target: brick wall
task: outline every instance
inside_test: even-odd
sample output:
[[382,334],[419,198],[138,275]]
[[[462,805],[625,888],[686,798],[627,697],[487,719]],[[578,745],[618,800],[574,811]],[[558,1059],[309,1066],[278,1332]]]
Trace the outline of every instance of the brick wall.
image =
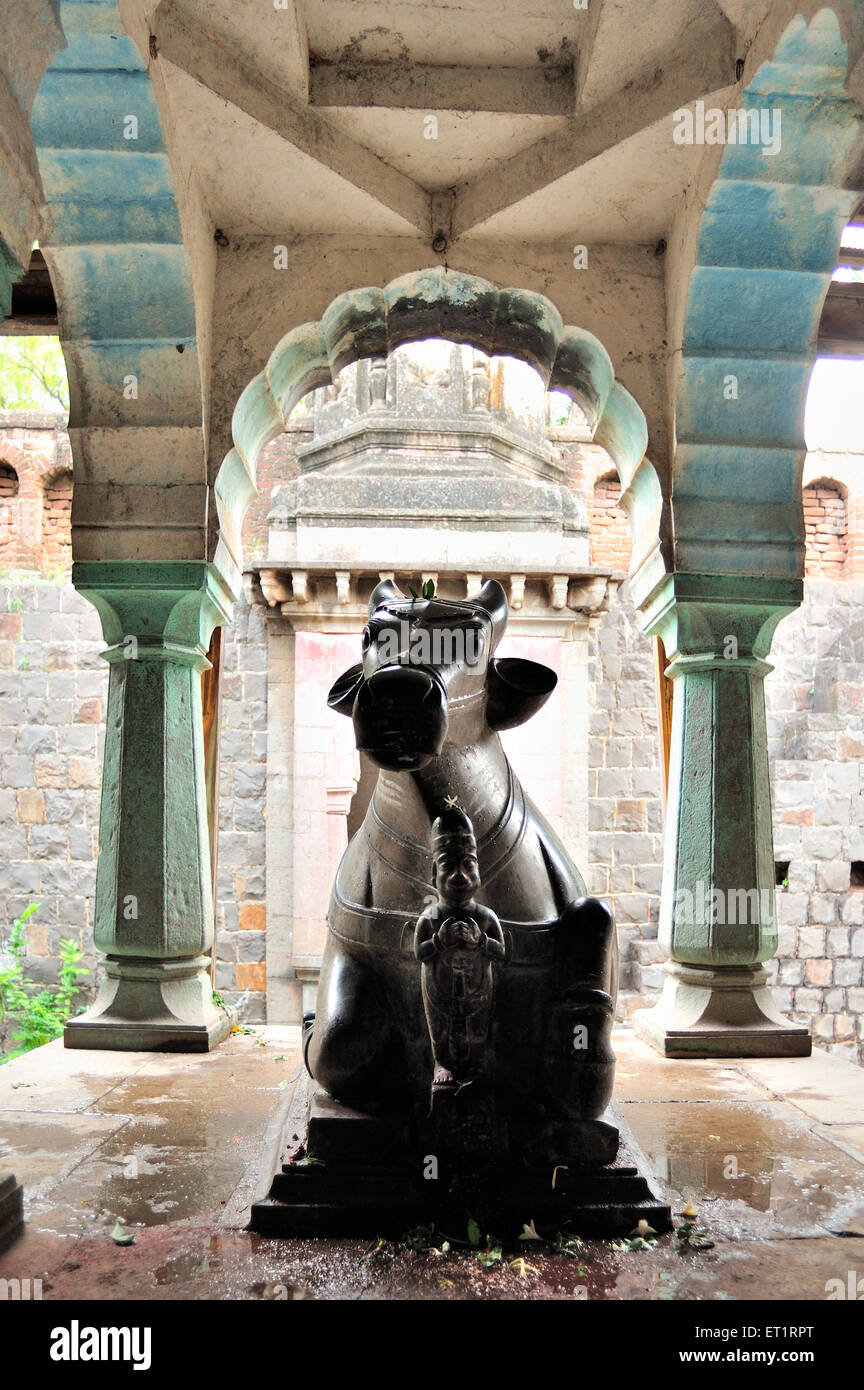
[[273,487],[296,476],[298,472],[296,453],[297,445],[311,439],[312,419],[300,414],[286,432],[279,435],[266,446],[259,462],[257,474],[258,495],[251,503],[244,519],[242,537],[246,562],[253,562],[267,554],[268,537],[267,517]]
[[71,517],[73,478],[71,471],[58,471],[46,476],[43,487],[42,543],[42,564],[47,570],[68,569],[71,565]]
[[51,573],[67,568],[71,561],[69,538],[69,517],[71,510],[71,449],[62,417],[37,412],[10,412],[0,414],[0,569],[21,569]]
[[14,503],[18,492],[18,475],[11,466],[4,462],[0,462],[0,567],[11,567],[15,562],[18,540],[16,532]]
[[625,571],[629,569],[631,550],[631,539],[628,517],[620,503],[621,485],[616,473],[608,473],[596,479],[590,499],[590,555],[592,564]]
[[808,485],[803,491],[803,504],[806,538],[805,572],[808,577],[838,578],[843,574],[847,558],[847,525],[845,496],[837,485],[826,481],[819,481]]

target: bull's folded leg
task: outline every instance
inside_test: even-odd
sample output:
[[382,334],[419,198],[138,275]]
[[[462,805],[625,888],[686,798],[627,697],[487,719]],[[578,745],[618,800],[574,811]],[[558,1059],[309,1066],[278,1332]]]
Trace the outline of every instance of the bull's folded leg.
[[409,1090],[405,1064],[378,977],[354,957],[337,947],[326,957],[319,987],[317,1013],[304,1019],[304,1056],[308,1073],[333,1097],[344,1104],[359,1108],[386,1106],[407,1097]]
[[617,968],[617,944],[614,919],[608,908],[596,898],[582,898],[570,905],[561,916],[557,932],[555,997],[547,1031],[543,1080],[544,1099],[550,1111],[573,1119],[593,1120],[602,1114],[612,1096],[615,1061],[611,1043]]

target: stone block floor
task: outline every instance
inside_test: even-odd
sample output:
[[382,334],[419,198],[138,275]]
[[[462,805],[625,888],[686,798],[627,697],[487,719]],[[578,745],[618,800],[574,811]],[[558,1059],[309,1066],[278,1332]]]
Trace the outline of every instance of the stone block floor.
[[[11,1169],[25,1186],[27,1230],[0,1259],[0,1279],[42,1278],[42,1300],[385,1299],[826,1300],[826,1281],[864,1275],[864,1070],[825,1053],[808,1059],[719,1062],[662,1060],[623,1028],[615,1035],[618,1062],[616,1101],[649,1162],[657,1195],[665,1195],[677,1215],[692,1202],[714,1249],[686,1250],[672,1234],[648,1251],[618,1252],[610,1241],[587,1241],[573,1259],[540,1242],[507,1245],[502,1264],[484,1270],[469,1249],[418,1253],[388,1244],[375,1252],[365,1240],[265,1240],[244,1230],[256,1188],[266,1133],[286,1110],[300,1063],[298,1029],[263,1027],[234,1037],[211,1055],[199,1056],[64,1050],[59,1041],[0,1067],[0,1174]],[[135,1243],[117,1246],[109,1235],[118,1218],[126,1223]],[[522,1253],[527,1264],[510,1266]]]

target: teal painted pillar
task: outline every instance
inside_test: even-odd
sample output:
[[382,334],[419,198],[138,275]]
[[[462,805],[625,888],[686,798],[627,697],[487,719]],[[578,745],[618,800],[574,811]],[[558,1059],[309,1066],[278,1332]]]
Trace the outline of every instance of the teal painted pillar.
[[13,286],[22,276],[23,270],[7,246],[5,241],[0,236],[0,318],[5,318],[11,316]]
[[812,1046],[809,1031],[784,1019],[774,1004],[764,963],[777,952],[774,858],[763,678],[772,669],[765,659],[778,622],[801,603],[801,580],[677,573],[661,583],[646,611],[648,630],[659,634],[671,659],[667,674],[675,681],[659,941],[667,960],[664,989],[658,1006],[633,1015],[636,1034],[667,1056],[720,1057],[808,1055]]
[[129,563],[97,562],[73,565],[73,584],[95,605],[101,617],[110,667],[97,868],[94,941],[103,956],[104,979],[93,1007],[66,1025],[66,1047],[145,1050],[208,1051],[230,1032],[235,1015],[214,1005],[209,968],[214,936],[211,868],[206,803],[200,673],[209,666],[206,655],[213,629],[230,619],[231,596],[212,563]]

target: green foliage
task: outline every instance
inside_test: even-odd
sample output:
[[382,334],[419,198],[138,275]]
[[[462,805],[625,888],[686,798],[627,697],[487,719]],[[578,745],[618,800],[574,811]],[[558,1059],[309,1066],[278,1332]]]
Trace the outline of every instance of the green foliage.
[[578,1259],[585,1244],[579,1237],[558,1231],[552,1246],[555,1253]]
[[80,987],[80,979],[91,972],[79,964],[84,954],[74,939],[65,939],[60,942],[61,971],[59,984],[52,988],[42,988],[24,975],[24,963],[26,952],[26,923],[30,916],[39,910],[39,904],[31,904],[13,923],[7,944],[8,963],[0,967],[0,1049],[4,1045],[11,1028],[15,1026],[17,1030],[12,1037],[13,1050],[0,1061],[6,1061],[62,1036],[65,1023],[72,1015],[74,999]]
[[503,1254],[502,1244],[491,1244],[492,1237],[487,1237],[488,1244],[486,1249],[476,1251],[476,1258],[481,1267],[485,1268],[489,1268],[502,1262]]
[[403,1234],[400,1242],[401,1246],[416,1253],[427,1253],[435,1247],[434,1242],[435,1231],[434,1224],[421,1224]]
[[714,1248],[714,1243],[707,1234],[696,1229],[695,1221],[687,1220],[676,1230],[676,1235],[680,1243],[680,1248],[687,1248],[697,1250],[706,1250]]
[[59,338],[51,336],[11,336],[0,336],[0,410],[68,411],[69,405],[68,380]]
[[423,584],[420,593],[411,585],[406,585],[414,601],[418,601],[421,597],[427,600],[431,600],[435,595],[435,582],[431,579],[427,579]]
[[0,1046],[4,1042],[12,1019],[26,1009],[28,998],[25,987],[23,962],[26,954],[25,925],[27,918],[39,909],[37,904],[31,904],[20,917],[13,922],[7,945],[8,963],[0,967]]

